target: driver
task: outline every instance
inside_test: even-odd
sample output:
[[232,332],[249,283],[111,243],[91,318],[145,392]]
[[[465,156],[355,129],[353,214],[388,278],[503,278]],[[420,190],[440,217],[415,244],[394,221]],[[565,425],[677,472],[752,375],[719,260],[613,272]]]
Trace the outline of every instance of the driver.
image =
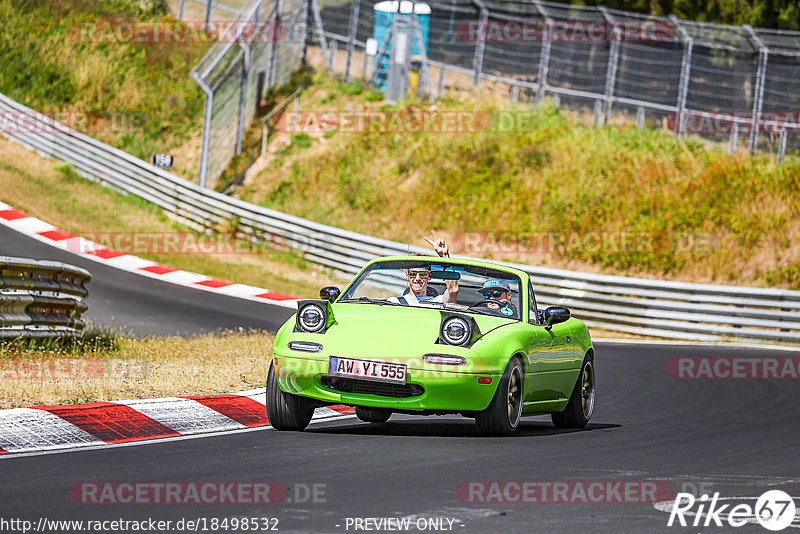
[[512,293],[509,284],[506,280],[496,279],[488,279],[478,291],[482,295],[485,300],[490,300],[497,301],[501,303],[508,303],[508,306],[503,306],[501,311],[501,306],[496,302],[490,302],[485,305],[491,309],[500,311],[505,314],[504,310],[508,310],[513,312],[513,305],[511,302]]

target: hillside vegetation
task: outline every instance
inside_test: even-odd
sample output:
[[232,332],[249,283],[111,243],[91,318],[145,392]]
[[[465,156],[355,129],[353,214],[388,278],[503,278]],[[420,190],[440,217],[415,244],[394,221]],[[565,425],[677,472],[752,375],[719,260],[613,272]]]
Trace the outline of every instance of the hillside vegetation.
[[[244,199],[312,220],[403,242],[408,239],[410,210],[412,242],[423,246],[422,237],[433,227],[452,239],[458,252],[541,265],[687,280],[800,288],[800,163],[793,159],[777,167],[771,156],[729,155],[721,148],[692,139],[681,141],[667,130],[639,129],[631,125],[585,126],[580,116],[551,106],[513,108],[489,94],[439,101],[434,105],[410,100],[387,108],[369,91],[316,76],[317,85],[302,95],[300,126],[276,137],[272,158],[257,175],[251,176],[239,194]],[[466,110],[489,119],[489,127],[464,132],[414,131],[414,113],[432,112],[444,115]],[[375,128],[348,134],[343,125],[311,123],[303,113],[319,114],[324,111],[369,110],[386,112]],[[518,122],[516,128],[490,128],[501,116]],[[412,128],[385,128],[387,115]]]
[[[210,42],[176,43],[156,39],[152,42],[134,42],[115,30],[117,23],[134,21],[175,22],[167,11],[166,2],[155,0],[144,2],[129,0],[90,1],[86,0],[0,0],[0,91],[15,100],[97,138],[147,160],[151,153],[169,151],[197,138],[202,125],[203,93],[189,75],[191,69],[208,50]],[[92,36],[102,35],[102,28],[112,28],[111,38],[92,40]],[[187,167],[190,157],[179,157],[176,165]],[[84,27],[93,25],[98,31],[81,33]],[[194,157],[197,146],[187,151]]]

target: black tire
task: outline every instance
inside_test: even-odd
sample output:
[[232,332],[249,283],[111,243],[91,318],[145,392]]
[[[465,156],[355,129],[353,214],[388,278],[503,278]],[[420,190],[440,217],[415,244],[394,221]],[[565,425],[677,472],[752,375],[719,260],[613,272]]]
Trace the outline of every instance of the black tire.
[[302,431],[307,427],[314,413],[314,406],[308,399],[296,395],[285,393],[279,388],[273,366],[271,364],[268,376],[266,391],[266,402],[267,414],[270,425],[277,430],[285,430]]
[[551,415],[553,423],[556,427],[565,428],[583,428],[588,422],[592,415],[595,401],[595,379],[593,362],[591,358],[586,358],[584,362],[579,376],[566,407],[562,412],[554,413]]
[[358,407],[355,408],[355,415],[362,421],[370,423],[385,423],[391,417],[392,413],[390,409]]
[[476,414],[476,422],[479,433],[483,435],[510,436],[515,432],[520,422],[524,395],[524,368],[522,362],[517,356],[509,361],[492,400],[486,409]]

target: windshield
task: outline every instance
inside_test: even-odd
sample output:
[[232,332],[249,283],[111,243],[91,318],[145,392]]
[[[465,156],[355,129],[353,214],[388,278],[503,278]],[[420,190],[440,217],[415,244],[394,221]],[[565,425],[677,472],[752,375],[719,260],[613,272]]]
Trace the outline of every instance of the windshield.
[[485,267],[437,262],[435,259],[385,261],[374,264],[360,274],[336,302],[353,302],[369,304],[425,307],[519,319],[522,306],[520,294],[521,281],[518,277],[510,273]]

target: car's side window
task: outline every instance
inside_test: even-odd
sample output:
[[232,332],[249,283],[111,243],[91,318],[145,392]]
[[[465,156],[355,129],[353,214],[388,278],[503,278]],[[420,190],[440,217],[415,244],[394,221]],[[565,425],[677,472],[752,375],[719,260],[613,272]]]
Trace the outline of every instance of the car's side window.
[[536,303],[535,296],[532,284],[529,284],[529,324],[539,324],[538,309]]

